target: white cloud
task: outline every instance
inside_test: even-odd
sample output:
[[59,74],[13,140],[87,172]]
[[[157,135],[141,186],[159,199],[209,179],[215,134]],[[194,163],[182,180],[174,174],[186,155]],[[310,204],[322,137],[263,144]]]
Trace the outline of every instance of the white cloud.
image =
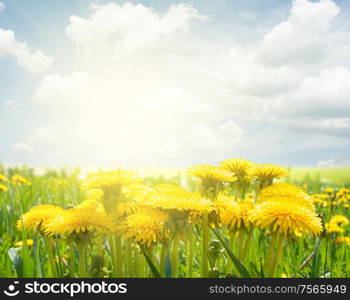
[[11,111],[15,111],[13,112],[19,111],[19,110],[21,106],[21,104],[17,102],[12,99],[8,99],[10,100],[6,100],[4,103],[5,108]]
[[330,167],[335,165],[336,161],[335,159],[327,159],[329,160],[318,161],[317,164],[318,167]]
[[305,78],[295,96],[295,101],[293,107],[289,106],[290,112],[293,112],[293,108],[303,114],[312,114],[316,116],[349,116],[350,112],[350,104],[349,100],[350,96],[350,72],[347,68],[340,67],[322,70],[318,76],[310,76]]
[[17,61],[18,65],[26,69],[30,73],[35,74],[39,74],[44,72],[49,69],[53,62],[52,58],[45,55],[42,50],[32,50],[28,47],[27,43],[23,42],[17,41],[14,32],[10,30],[5,30],[0,28],[0,57],[11,56],[15,57]]
[[27,152],[34,152],[34,148],[30,145],[24,142],[19,142],[21,143],[16,144],[13,146],[13,150]]
[[[111,4],[92,6],[91,17],[72,16],[66,30],[66,35],[73,46],[76,56],[74,68],[64,76],[56,70],[53,74],[44,76],[35,91],[34,100],[35,104],[46,109],[47,115],[52,116],[49,128],[55,128],[45,132],[36,132],[23,141],[36,149],[51,147],[49,153],[55,153],[58,141],[61,147],[59,158],[64,164],[113,165],[158,165],[172,166],[200,163],[215,163],[228,156],[272,155],[296,151],[348,144],[344,137],[350,129],[349,109],[350,68],[341,63],[346,57],[336,58],[335,41],[344,35],[333,29],[335,25],[334,21],[339,12],[339,7],[330,0],[316,2],[298,0],[293,2],[288,19],[272,28],[262,41],[252,47],[231,43],[213,43],[204,32],[203,21],[213,22],[189,5],[174,5],[162,14],[146,7],[128,3],[123,5]],[[191,28],[192,23],[196,25],[196,31]]]
[[0,2],[0,13],[5,10],[5,4],[2,2]]
[[292,63],[314,63],[322,60],[327,53],[327,43],[330,36],[331,24],[332,20],[339,14],[340,9],[332,0],[322,0],[318,2],[313,2],[306,0],[294,0],[288,20],[276,25],[270,32],[265,35],[260,55],[263,62],[269,64],[277,66]]
[[88,73],[84,72],[76,72],[71,75],[66,77],[56,74],[44,76],[39,87],[38,87],[34,96],[34,101],[43,103],[52,104],[52,102],[58,102],[62,104],[75,105],[87,99],[88,90],[92,82],[92,78]]
[[129,54],[137,49],[156,45],[163,38],[178,33],[188,32],[188,21],[195,19],[206,19],[201,15],[192,7],[186,4],[180,4],[171,6],[167,12],[161,15],[151,9],[140,4],[138,5],[127,3],[120,5],[114,3],[110,3],[105,5],[92,5],[93,13],[89,18],[84,18],[74,15],[70,19],[70,23],[66,30],[67,36],[74,46],[78,54],[88,58],[92,55],[100,55],[109,51],[109,59]]
[[284,123],[290,126],[301,129],[309,129],[323,131],[326,133],[345,134],[349,135],[350,125],[350,104],[348,100],[350,97],[350,71],[342,67],[337,67],[330,69],[321,70],[319,74],[305,77],[298,88],[292,93],[286,95],[276,100],[273,104],[270,111],[275,115],[278,122]]
[[47,148],[48,145],[53,145],[54,149],[57,150],[57,143],[59,142],[59,138],[57,136],[57,128],[55,127],[38,127],[33,130],[23,141],[16,144],[13,147],[14,150],[29,152],[33,152],[37,150],[38,149]]
[[50,127],[40,127],[35,129],[26,139],[26,140],[29,144],[34,145],[42,143],[57,143],[59,140],[57,136],[56,137],[56,132],[57,128],[52,126]]

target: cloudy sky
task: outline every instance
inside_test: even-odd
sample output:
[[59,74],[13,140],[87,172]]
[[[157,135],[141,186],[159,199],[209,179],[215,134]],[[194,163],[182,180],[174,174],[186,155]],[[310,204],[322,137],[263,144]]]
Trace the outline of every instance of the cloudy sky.
[[186,2],[163,0],[127,1],[82,1],[0,0],[0,161],[9,164],[27,164],[37,166],[81,165],[86,166],[179,167],[201,163],[216,163],[228,157],[244,157],[259,162],[273,162],[288,165],[350,165],[350,0],[294,0],[195,0]]

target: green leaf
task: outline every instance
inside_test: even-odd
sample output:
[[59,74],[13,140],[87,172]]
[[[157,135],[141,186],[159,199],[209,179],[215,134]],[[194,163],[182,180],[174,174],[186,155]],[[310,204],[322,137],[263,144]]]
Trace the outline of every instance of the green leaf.
[[254,272],[254,275],[258,277],[262,276],[261,275],[261,272],[258,271],[260,270],[258,270],[256,265],[255,264],[251,262],[250,264],[251,268],[251,270],[255,271]]
[[21,248],[11,248],[8,250],[8,254],[15,268],[18,277],[23,277],[23,261],[21,257],[18,252]]
[[224,247],[229,256],[233,263],[234,264],[241,275],[246,278],[251,278],[251,276],[247,269],[245,267],[240,261],[232,252],[227,245],[223,240],[219,234],[211,227],[210,227],[216,236],[220,241]]
[[143,247],[140,247],[142,251],[142,253],[143,253],[150,268],[155,278],[161,278],[161,274],[160,273],[155,266],[147,254]]
[[166,255],[166,256],[164,268],[165,277],[167,278],[171,278],[172,276],[172,271],[171,262],[169,254]]
[[294,270],[296,274],[303,278],[307,278],[307,275],[303,272],[299,270],[299,269],[291,264],[288,265]]

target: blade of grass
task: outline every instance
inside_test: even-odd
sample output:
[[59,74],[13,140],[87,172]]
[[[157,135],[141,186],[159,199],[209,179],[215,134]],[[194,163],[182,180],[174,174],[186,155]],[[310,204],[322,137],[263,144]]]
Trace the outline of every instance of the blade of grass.
[[246,268],[240,261],[232,252],[229,248],[227,244],[226,244],[218,233],[211,227],[210,227],[213,232],[222,244],[224,247],[229,256],[233,263],[236,267],[238,271],[243,277],[247,278],[251,278],[251,276],[247,269]]
[[148,264],[155,278],[161,278],[161,274],[160,273],[157,269],[154,264],[151,260],[142,246],[140,245],[141,250],[144,256],[145,257]]

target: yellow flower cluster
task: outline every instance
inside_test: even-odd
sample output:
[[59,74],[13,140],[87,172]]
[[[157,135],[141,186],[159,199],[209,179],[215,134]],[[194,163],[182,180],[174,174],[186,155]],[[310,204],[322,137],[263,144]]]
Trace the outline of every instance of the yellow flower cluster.
[[5,185],[1,184],[0,185],[0,192],[7,192],[8,190],[8,189]]
[[[27,239],[26,242],[27,246],[29,247],[33,246],[33,242],[34,243],[32,239]],[[26,243],[23,241],[18,241],[20,242],[16,242],[15,245],[17,247],[24,247],[22,246]]]
[[[273,179],[286,176],[288,172],[283,166],[268,164],[256,164],[248,160],[239,158],[224,160],[219,166],[200,165],[192,167],[188,170],[190,174],[200,179],[202,184],[198,192],[191,192],[177,185],[164,184],[152,186],[147,186],[132,172],[120,170],[90,174],[80,185],[85,193],[85,201],[70,210],[51,205],[43,205],[35,207],[21,217],[17,224],[18,229],[36,229],[49,235],[69,235],[90,232],[101,234],[122,234],[125,238],[134,240],[148,246],[165,239],[169,237],[168,231],[173,228],[168,221],[183,224],[190,224],[199,220],[206,215],[210,224],[227,227],[231,231],[255,227],[264,228],[287,235],[299,236],[304,233],[319,234],[322,229],[321,221],[314,211],[313,198],[307,195],[304,190],[286,183],[272,183]],[[247,191],[253,188],[253,180],[264,182],[265,189],[258,189],[257,198]],[[234,188],[239,189],[239,193],[232,192]],[[25,182],[16,176],[18,182]],[[215,189],[219,184],[221,189]],[[174,225],[177,229],[182,226]],[[245,187],[240,190],[240,185]]]
[[350,246],[350,237],[347,237],[341,236],[336,238],[336,243],[339,244],[344,243],[349,246]]
[[8,186],[4,185],[7,183],[11,184],[16,187],[21,186],[30,186],[31,184],[31,182],[29,180],[22,176],[17,174],[13,175],[10,181],[8,179],[5,175],[1,174],[0,175],[0,193],[3,192],[7,192],[8,190]]
[[4,182],[8,181],[7,177],[4,175],[0,174],[0,182]]
[[313,194],[312,197],[314,200],[314,202],[323,207],[328,207],[326,206],[335,207],[343,207],[347,210],[350,206],[349,207],[350,197],[350,189],[344,188],[340,188],[339,190],[332,188],[324,188],[323,193]]
[[31,184],[31,182],[27,179],[24,177],[20,175],[17,174],[13,176],[11,180],[12,185],[16,186],[20,186],[25,185],[30,186]]
[[343,227],[349,224],[349,219],[348,221],[347,217],[340,215],[336,215],[332,217],[329,222],[325,224],[326,229],[328,233],[340,233],[344,232],[344,231]]

